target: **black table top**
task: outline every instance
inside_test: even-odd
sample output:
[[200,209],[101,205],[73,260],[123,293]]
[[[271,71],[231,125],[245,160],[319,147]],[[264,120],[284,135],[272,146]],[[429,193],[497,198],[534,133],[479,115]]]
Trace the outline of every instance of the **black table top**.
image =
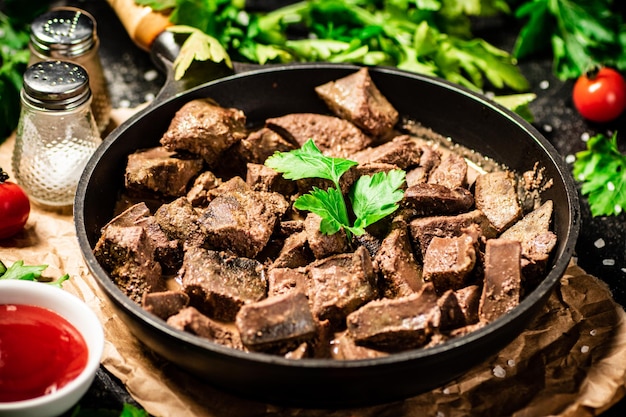
[[[98,33],[101,41],[100,52],[114,107],[135,107],[156,96],[165,81],[164,75],[157,70],[148,53],[140,49],[133,44],[116,15],[105,0],[67,0],[55,3],[72,5],[86,10],[94,15],[98,23]],[[626,133],[626,114],[610,125],[594,125],[583,120],[574,109],[571,98],[573,81],[562,82],[552,75],[550,56],[521,61],[520,68],[531,84],[532,92],[537,93],[537,99],[530,105],[535,119],[533,124],[543,133],[565,159],[586,148],[584,138],[600,133],[611,134],[615,130]],[[592,218],[586,199],[581,196],[582,227],[576,249],[579,265],[589,273],[605,281],[612,290],[615,300],[626,307],[626,215]],[[81,408],[105,408],[120,409],[124,402],[136,404],[119,381],[102,368],[98,373],[93,385],[81,402]],[[499,25],[495,22],[474,33],[497,45],[509,50],[517,32],[509,30],[516,25]],[[608,417],[626,415],[626,399],[601,415]],[[625,145],[623,138],[621,145]]]

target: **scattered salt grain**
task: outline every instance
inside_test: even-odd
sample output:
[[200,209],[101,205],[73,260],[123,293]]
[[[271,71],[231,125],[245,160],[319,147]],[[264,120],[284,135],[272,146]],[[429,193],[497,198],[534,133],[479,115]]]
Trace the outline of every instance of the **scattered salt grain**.
[[553,131],[553,127],[550,125],[546,124],[544,125],[543,126],[543,130],[548,133]]
[[594,246],[597,248],[601,248],[605,247],[605,242],[601,237],[594,242]]
[[443,389],[442,392],[442,393],[446,395],[450,394],[450,390],[449,387],[447,387]]
[[611,266],[615,265],[615,260],[613,259],[605,259],[602,261],[603,265],[607,266]]
[[587,142],[590,138],[590,134],[587,132],[583,132],[581,135],[581,139],[583,142]]
[[514,359],[510,359],[507,361],[507,365],[510,367],[515,367],[516,363]]
[[597,335],[597,331],[596,329],[592,329],[589,333],[591,336],[595,336]]
[[130,101],[126,99],[122,99],[121,101],[120,99],[119,106],[121,108],[129,108],[131,104]]
[[157,76],[158,78],[158,72],[154,69],[153,69],[146,71],[144,74],[144,79],[149,82],[156,80]]
[[572,154],[570,154],[565,157],[565,159],[566,163],[571,164],[573,164],[576,160],[576,156]]
[[608,181],[606,186],[609,191],[615,191],[615,186],[613,182],[612,181]]
[[494,376],[498,378],[505,378],[506,376],[506,370],[502,367],[499,365],[498,365],[494,367],[493,372]]
[[144,95],[144,99],[146,103],[149,102],[153,101],[155,97],[155,94],[153,93],[148,93]]
[[441,412],[442,411],[437,411],[436,416],[437,417],[445,417],[445,413]]
[[548,80],[544,80],[539,83],[539,88],[543,90],[545,90],[549,88],[550,84]]
[[616,214],[620,214],[622,211],[622,206],[618,204],[617,203],[614,207],[614,210]]
[[586,353],[589,351],[590,347],[587,345],[583,345],[581,348],[581,353]]

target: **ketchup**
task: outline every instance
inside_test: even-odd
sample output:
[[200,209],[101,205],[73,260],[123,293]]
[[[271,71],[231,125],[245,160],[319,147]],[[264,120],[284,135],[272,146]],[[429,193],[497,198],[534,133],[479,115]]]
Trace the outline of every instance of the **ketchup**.
[[17,304],[2,304],[0,308],[0,402],[9,402],[29,399],[54,392],[78,376],[87,364],[88,351],[85,341],[77,329],[64,318],[51,310],[37,306]]

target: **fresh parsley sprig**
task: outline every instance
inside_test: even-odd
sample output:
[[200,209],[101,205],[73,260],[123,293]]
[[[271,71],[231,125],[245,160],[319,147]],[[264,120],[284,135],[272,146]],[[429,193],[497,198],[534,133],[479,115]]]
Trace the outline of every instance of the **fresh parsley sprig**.
[[334,234],[343,228],[348,236],[364,234],[366,227],[393,213],[398,207],[398,203],[403,197],[404,193],[401,188],[404,183],[406,173],[402,170],[393,170],[387,173],[382,172],[369,176],[361,176],[352,187],[349,193],[349,197],[355,220],[351,225],[347,205],[340,187],[340,177],[358,163],[347,159],[324,156],[313,141],[309,139],[301,148],[288,152],[277,152],[266,160],[265,165],[283,174],[284,178],[294,180],[309,178],[318,178],[330,180],[335,185],[327,190],[314,187],[312,191],[299,197],[294,204],[295,209],[313,212],[322,218],[320,229],[323,234]]
[[40,280],[43,271],[49,266],[47,265],[38,265],[34,266],[24,265],[24,260],[18,260],[9,267],[7,268],[5,264],[0,260],[0,280],[11,280],[9,279],[17,280],[38,281],[61,288],[63,283],[64,282],[69,279],[69,275],[66,274],[54,281],[50,281]]
[[576,180],[582,183],[581,193],[587,196],[592,216],[602,216],[619,215],[626,207],[626,156],[619,151],[617,143],[617,131],[609,138],[602,134],[591,137],[587,142],[587,149],[576,153],[576,159],[573,166],[573,173]]

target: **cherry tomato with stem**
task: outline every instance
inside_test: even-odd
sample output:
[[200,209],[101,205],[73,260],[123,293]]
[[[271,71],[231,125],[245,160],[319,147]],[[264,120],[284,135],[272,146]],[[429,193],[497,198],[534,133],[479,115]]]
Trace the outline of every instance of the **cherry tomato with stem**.
[[620,116],[626,108],[626,82],[620,73],[613,69],[607,67],[603,67],[580,76],[574,84],[572,96],[575,107],[582,117],[592,122],[605,123],[613,120]]
[[28,197],[21,187],[13,182],[7,181],[9,177],[7,173],[0,168],[0,239],[11,237],[23,229],[29,217],[30,211],[30,202]]

